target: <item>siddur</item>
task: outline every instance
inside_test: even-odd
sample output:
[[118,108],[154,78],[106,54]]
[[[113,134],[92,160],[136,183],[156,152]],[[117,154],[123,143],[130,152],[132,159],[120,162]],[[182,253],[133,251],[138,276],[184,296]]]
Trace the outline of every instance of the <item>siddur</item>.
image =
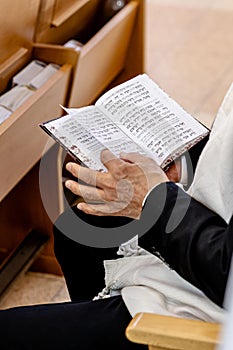
[[96,170],[105,170],[100,161],[100,154],[103,149],[107,148],[118,157],[121,151],[130,152],[138,152],[152,158],[164,169],[174,160],[196,144],[209,133],[208,129],[187,112],[170,97],[152,80],[145,74],[141,74],[109,90],[98,99],[94,105],[78,108],[64,108],[66,115],[39,125],[80,163]]

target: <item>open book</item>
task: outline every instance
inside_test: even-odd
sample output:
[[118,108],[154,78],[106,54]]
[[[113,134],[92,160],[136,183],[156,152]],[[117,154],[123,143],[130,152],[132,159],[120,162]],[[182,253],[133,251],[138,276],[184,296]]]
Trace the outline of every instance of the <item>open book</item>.
[[138,152],[152,158],[164,169],[175,159],[193,146],[208,134],[209,130],[193,117],[186,112],[145,74],[141,74],[111,89],[100,97],[93,106],[65,109],[67,115],[51,120],[39,125],[76,159],[84,165],[97,170],[103,170],[104,168],[100,161],[100,154],[103,149],[107,148],[118,157],[121,151],[130,152]]

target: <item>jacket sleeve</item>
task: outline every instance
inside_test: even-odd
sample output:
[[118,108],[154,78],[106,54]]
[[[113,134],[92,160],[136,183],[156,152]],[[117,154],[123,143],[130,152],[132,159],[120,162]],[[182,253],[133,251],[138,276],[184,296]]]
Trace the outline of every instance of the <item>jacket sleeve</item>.
[[152,191],[148,197],[142,213],[141,220],[146,220],[146,217],[153,215],[157,218],[151,227],[139,240],[139,245],[153,254],[158,255],[173,269],[188,281],[200,289],[214,302],[220,306],[223,305],[224,294],[231,262],[232,249],[233,245],[233,217],[228,225],[221,217],[194,199],[172,182],[168,182],[159,185]]

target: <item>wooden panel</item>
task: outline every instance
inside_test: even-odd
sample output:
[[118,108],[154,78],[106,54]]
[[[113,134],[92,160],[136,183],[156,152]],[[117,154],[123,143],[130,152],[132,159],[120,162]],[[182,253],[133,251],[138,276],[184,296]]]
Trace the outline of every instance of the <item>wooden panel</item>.
[[123,68],[128,46],[132,32],[137,9],[137,2],[131,1],[119,12],[97,33],[82,47],[80,55],[77,69],[74,74],[73,84],[69,104],[70,107],[78,107],[87,105],[94,101]]
[[64,47],[59,45],[43,44],[39,44],[35,43],[37,44],[33,44],[33,57],[37,57],[37,59],[41,60],[48,63],[50,62],[61,65],[67,64],[71,65],[74,69],[76,68],[79,56],[80,53],[72,49]]
[[0,94],[6,89],[10,77],[14,75],[27,61],[31,55],[32,43],[40,4],[40,0],[14,0],[8,1],[1,1],[0,8],[0,22],[1,24],[0,37]]
[[121,83],[141,73],[145,72],[145,61],[144,63],[145,50],[145,0],[137,0],[138,7],[134,25],[133,29],[128,48],[123,71],[122,72],[113,83],[113,86]]
[[[57,196],[57,183],[56,174],[53,168],[56,170],[56,166],[55,162],[56,156],[56,148],[52,147],[49,151],[49,158],[51,161],[47,170],[47,190],[49,202],[45,211],[44,202],[41,197],[41,188],[39,178],[39,169],[40,165],[39,161],[0,203],[0,265],[4,263],[11,255],[17,247],[30,231],[35,230],[50,237],[48,242],[38,258],[39,263],[35,262],[37,271],[61,274],[60,268],[53,251],[53,245],[52,222],[50,215],[52,211],[54,217],[58,216],[59,212]],[[48,210],[48,205],[50,205],[50,209]],[[48,214],[46,210],[50,212]]]
[[0,65],[0,93],[5,92],[3,91],[7,89],[11,77],[21,69],[29,59],[31,55],[31,50],[21,47],[8,58],[1,64]]
[[[51,118],[61,115],[62,111],[59,104],[65,104],[71,70],[72,66],[66,64],[61,67],[50,79],[27,100],[4,122],[0,126],[0,157],[1,161],[0,166],[1,181],[0,196],[0,200],[6,195],[40,158],[48,138],[46,134],[39,128],[38,124]],[[54,54],[58,54],[55,49]]]
[[79,10],[91,0],[75,0],[77,1],[71,0],[65,0],[67,1],[61,0],[56,0],[56,2],[53,16],[52,21],[52,26],[58,27],[64,23],[71,17]]
[[94,20],[96,13],[97,8],[99,4],[99,0],[69,0],[67,3],[65,0],[61,0],[56,4],[56,0],[41,0],[41,6],[38,18],[37,26],[34,38],[34,42],[46,43],[63,44],[71,38],[73,38],[78,34],[89,27]]
[[220,328],[221,328],[219,324],[203,322],[203,321],[185,319],[158,315],[154,314],[141,313],[136,315],[129,325],[126,330],[126,334],[129,340],[138,343],[147,344],[151,346],[150,349],[155,349],[196,350],[214,350],[219,341]]
[[40,41],[39,38],[45,34],[45,36],[50,29],[51,29],[51,23],[53,18],[54,10],[56,4],[56,0],[40,0],[40,7],[39,11],[35,30],[34,35],[34,41]]
[[0,36],[0,63],[2,63],[22,47],[29,49],[31,48],[38,12],[39,10],[40,0],[12,0],[8,1],[1,1],[0,10],[0,21],[1,25]]

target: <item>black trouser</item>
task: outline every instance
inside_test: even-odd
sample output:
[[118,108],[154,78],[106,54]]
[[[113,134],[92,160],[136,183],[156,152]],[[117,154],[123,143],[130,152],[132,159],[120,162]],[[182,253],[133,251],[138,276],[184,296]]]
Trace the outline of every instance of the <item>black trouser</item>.
[[[55,253],[64,273],[70,295],[72,301],[67,303],[21,307],[0,311],[0,331],[1,333],[0,342],[2,350],[20,349],[27,350],[37,350],[56,349],[67,350],[72,349],[87,350],[126,350],[147,349],[147,347],[129,342],[125,335],[125,330],[131,319],[130,315],[121,297],[120,296],[94,301],[90,300],[101,291],[104,286],[104,276],[103,259],[117,259],[116,248],[92,248],[78,243],[68,238],[54,226],[55,248]],[[98,221],[105,222],[106,226],[116,225],[116,218],[113,219],[109,218],[104,219],[89,217],[88,220],[93,220],[93,225]],[[118,218],[118,225],[127,221],[127,219],[122,218]],[[58,220],[68,219],[66,211]]]

